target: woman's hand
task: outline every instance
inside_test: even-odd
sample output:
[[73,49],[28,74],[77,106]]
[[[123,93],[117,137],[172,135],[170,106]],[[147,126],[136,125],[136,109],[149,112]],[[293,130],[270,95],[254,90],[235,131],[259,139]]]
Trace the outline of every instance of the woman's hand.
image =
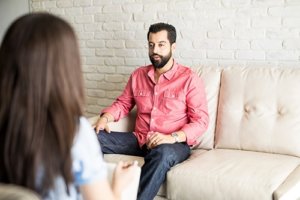
[[134,180],[134,176],[138,167],[138,165],[137,161],[135,161],[132,163],[131,163],[120,161],[117,165],[115,170],[114,173],[112,184],[112,188],[114,192],[114,194],[121,195],[123,190]]

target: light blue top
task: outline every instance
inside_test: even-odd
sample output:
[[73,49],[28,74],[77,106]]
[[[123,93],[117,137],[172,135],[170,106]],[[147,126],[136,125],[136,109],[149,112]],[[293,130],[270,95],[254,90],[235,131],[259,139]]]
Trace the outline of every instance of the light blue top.
[[71,153],[72,153],[73,163],[72,168],[74,176],[74,184],[69,186],[70,192],[70,196],[68,196],[66,191],[66,187],[61,177],[57,178],[54,189],[50,191],[48,196],[42,199],[51,200],[78,200],[82,199],[78,189],[78,186],[91,183],[95,181],[102,180],[107,177],[107,166],[103,160],[101,151],[100,146],[95,133],[86,118],[82,117],[80,119],[80,124],[78,133],[75,138]]

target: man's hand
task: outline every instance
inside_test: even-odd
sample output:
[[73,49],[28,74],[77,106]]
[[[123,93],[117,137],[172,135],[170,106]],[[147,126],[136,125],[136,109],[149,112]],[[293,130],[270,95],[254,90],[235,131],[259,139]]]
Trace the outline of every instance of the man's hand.
[[94,124],[94,128],[97,134],[98,134],[100,130],[104,130],[109,133],[110,133],[110,130],[108,125],[107,125],[109,121],[109,117],[106,115],[102,115],[97,121],[95,125]]
[[155,148],[157,146],[163,144],[172,144],[176,142],[174,138],[170,135],[166,135],[158,132],[149,132],[147,138],[147,140],[146,144],[149,149]]

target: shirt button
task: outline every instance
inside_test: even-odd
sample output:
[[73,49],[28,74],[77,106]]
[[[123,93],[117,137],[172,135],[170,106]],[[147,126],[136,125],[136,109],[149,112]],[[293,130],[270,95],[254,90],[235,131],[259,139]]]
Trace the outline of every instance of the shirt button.
[[155,96],[156,95],[159,93],[155,92]]
[[153,110],[156,110],[156,107],[153,107]]

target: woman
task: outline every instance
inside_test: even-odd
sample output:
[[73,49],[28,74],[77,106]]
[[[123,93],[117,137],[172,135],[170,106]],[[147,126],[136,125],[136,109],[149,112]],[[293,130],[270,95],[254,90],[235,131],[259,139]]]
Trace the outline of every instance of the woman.
[[87,120],[83,116],[84,96],[83,81],[79,53],[75,35],[70,25],[63,20],[50,14],[42,13],[36,13],[23,16],[16,20],[9,28],[4,37],[0,50],[0,182],[17,184],[35,190],[45,199],[78,199],[82,195],[84,199],[119,199],[124,187],[132,177],[135,166],[131,166],[121,163],[117,167],[113,184],[111,188],[106,177],[106,166],[101,156],[100,149],[96,136]]

